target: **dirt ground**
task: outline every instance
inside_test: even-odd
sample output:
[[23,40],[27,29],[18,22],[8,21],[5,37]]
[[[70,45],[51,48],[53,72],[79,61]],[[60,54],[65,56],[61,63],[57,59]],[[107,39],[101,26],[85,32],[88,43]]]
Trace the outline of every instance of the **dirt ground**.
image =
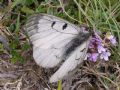
[[[10,63],[10,57],[6,54],[1,54],[0,57],[1,57],[0,62],[0,90],[56,90],[57,88],[57,83],[50,84],[49,81],[49,77],[54,73],[54,69],[43,69],[43,68],[38,66],[34,61],[35,60],[28,60],[22,64],[18,63],[14,64]],[[113,86],[109,87],[103,83],[103,82],[100,76],[98,75],[105,75],[106,72],[104,68],[105,68],[103,64],[102,67],[99,67],[97,66],[100,66],[100,62],[99,65],[95,65],[95,67],[93,64],[95,63],[90,63],[85,61],[82,65],[85,67],[79,67],[76,69],[68,76],[63,80],[62,87],[63,89],[61,90],[116,90],[115,87],[116,89],[115,85],[111,84],[108,86],[112,85]],[[96,66],[98,67],[97,68],[101,69],[101,71],[100,73],[96,72],[95,71]],[[110,72],[106,74],[112,73],[116,71],[115,69],[111,68],[109,71]],[[119,76],[118,79],[119,81]],[[107,71],[108,72],[108,69]]]

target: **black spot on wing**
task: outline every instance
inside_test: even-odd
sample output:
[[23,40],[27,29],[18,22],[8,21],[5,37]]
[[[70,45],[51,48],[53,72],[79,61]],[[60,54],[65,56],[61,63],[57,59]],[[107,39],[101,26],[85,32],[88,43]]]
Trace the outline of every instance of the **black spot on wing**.
[[51,25],[52,29],[53,27],[56,23],[54,20],[53,23]]
[[68,24],[66,23],[65,23],[62,28],[63,30],[67,28]]

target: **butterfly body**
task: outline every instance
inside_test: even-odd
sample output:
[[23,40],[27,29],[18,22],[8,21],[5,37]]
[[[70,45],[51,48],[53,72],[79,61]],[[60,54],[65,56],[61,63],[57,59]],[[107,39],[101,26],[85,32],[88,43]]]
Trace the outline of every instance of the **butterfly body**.
[[33,46],[33,56],[35,60],[38,65],[47,68],[52,68],[56,66],[62,62],[63,61],[64,61],[58,70],[54,73],[50,79],[50,82],[55,82],[61,79],[68,74],[68,72],[72,71],[76,66],[82,62],[85,57],[88,47],[89,42],[91,38],[91,34],[88,32],[84,32],[83,29],[73,24],[69,23],[69,22],[54,16],[45,14],[38,14],[31,16],[28,20],[25,26],[25,29],[27,32],[31,42],[32,42]]

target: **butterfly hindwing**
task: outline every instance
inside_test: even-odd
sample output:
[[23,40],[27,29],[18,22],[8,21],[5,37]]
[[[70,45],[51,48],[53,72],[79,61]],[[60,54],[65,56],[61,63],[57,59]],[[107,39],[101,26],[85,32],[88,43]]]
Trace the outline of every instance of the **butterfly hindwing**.
[[55,82],[61,79],[65,76],[69,74],[69,72],[76,68],[77,66],[78,65],[83,61],[86,56],[86,54],[88,47],[90,39],[89,37],[88,40],[80,45],[77,49],[76,47],[76,51],[75,49],[70,56],[68,58],[61,66],[51,77],[50,80],[50,82]]

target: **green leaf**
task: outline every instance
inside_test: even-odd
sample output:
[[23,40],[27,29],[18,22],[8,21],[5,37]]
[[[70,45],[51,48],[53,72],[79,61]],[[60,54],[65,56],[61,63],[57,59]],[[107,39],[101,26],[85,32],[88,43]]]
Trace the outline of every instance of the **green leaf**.
[[12,57],[11,60],[12,58],[12,63],[14,63],[18,60],[19,60],[20,55],[16,50],[12,50],[11,53]]
[[34,12],[35,11],[25,6],[24,5],[21,9],[21,11],[27,14],[33,14]]
[[12,50],[11,52],[12,58],[11,59],[12,63],[17,63],[15,62],[20,61],[22,64],[24,61],[24,59],[23,58],[17,50]]
[[22,50],[26,51],[29,50],[30,46],[28,43],[24,43],[22,47]]
[[11,8],[13,8],[19,4],[20,4],[24,1],[22,0],[14,0],[14,2],[12,2]]
[[34,0],[23,0],[23,4],[22,2],[23,5],[28,5],[28,6],[34,3]]
[[40,12],[41,13],[45,13],[47,10],[47,8],[43,7],[45,6],[40,5],[36,8],[36,12],[39,13]]
[[13,39],[10,44],[10,48],[12,49],[16,49],[19,44],[20,44],[19,41],[18,37],[16,37],[14,41]]
[[38,4],[37,0],[14,0],[14,2],[12,2],[11,8],[13,8],[19,4],[23,5],[24,6],[29,6],[34,3],[35,3],[36,6]]

